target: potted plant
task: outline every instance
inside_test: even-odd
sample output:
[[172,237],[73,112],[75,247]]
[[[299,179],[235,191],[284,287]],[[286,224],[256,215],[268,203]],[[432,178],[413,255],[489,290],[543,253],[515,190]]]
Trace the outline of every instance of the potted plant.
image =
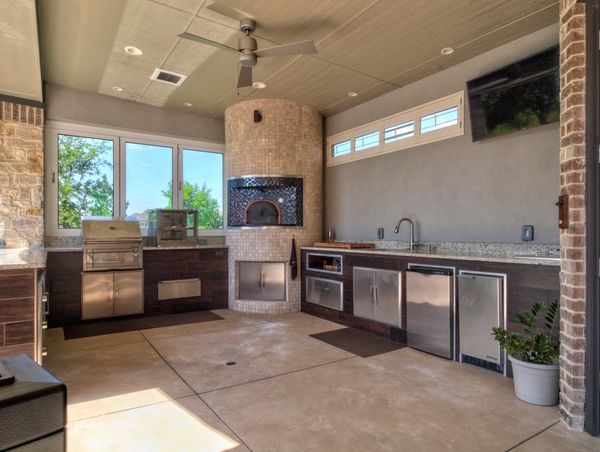
[[[536,405],[554,405],[558,402],[559,376],[559,367],[557,361],[559,354],[559,327],[558,323],[559,301],[555,300],[549,306],[542,302],[535,303],[530,310],[517,314],[516,317],[523,326],[523,332],[509,332],[505,329],[500,327],[493,328],[493,335],[500,345],[506,352],[512,364],[515,395],[520,399]],[[538,317],[540,313],[545,313],[544,322],[545,328],[539,328]]]

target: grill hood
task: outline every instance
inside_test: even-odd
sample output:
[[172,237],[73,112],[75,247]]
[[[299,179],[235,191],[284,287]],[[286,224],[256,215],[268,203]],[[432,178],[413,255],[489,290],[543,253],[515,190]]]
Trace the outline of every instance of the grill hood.
[[83,238],[85,242],[96,241],[141,241],[142,237],[140,227],[138,221],[106,220],[84,220],[82,223]]

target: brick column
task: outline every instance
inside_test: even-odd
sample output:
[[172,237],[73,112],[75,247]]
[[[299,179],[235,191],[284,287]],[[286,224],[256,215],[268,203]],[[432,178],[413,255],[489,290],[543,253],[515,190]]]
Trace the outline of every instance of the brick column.
[[0,100],[0,239],[5,240],[5,246],[11,248],[26,247],[43,244],[43,186],[44,182],[43,165],[43,141],[44,111],[40,108]]
[[560,193],[568,195],[569,209],[569,228],[561,230],[560,242],[561,246],[561,266],[560,281],[561,287],[560,310],[561,319],[560,380],[560,411],[562,420],[572,428],[583,429],[585,388],[584,383],[585,348],[585,170],[585,5],[574,0],[560,0],[560,80],[561,84],[560,149]]

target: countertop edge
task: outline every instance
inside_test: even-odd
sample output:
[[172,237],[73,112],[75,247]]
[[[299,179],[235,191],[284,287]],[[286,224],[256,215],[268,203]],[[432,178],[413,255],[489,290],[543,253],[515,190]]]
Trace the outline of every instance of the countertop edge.
[[310,250],[322,252],[337,253],[346,253],[372,255],[395,256],[404,257],[438,259],[441,260],[458,260],[488,262],[507,263],[531,265],[560,266],[560,260],[554,260],[530,258],[518,258],[510,256],[474,255],[441,254],[412,253],[403,251],[380,249],[346,249],[322,247],[301,247],[301,250]]
[[[229,245],[223,245],[217,244],[215,245],[202,245],[196,246],[174,247],[152,247],[154,246],[143,247],[143,251],[166,251],[189,250],[196,250],[219,249],[227,249]],[[83,248],[81,247],[50,247],[45,249],[48,252],[82,252]]]

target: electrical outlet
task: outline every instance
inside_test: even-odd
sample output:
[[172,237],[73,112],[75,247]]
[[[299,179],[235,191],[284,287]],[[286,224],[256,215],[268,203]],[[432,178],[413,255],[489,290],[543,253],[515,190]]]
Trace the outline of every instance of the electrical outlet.
[[382,227],[378,227],[377,230],[377,238],[381,240],[382,239],[384,239],[384,228]]
[[523,226],[522,227],[522,235],[521,237],[522,241],[533,241],[534,235],[534,229],[533,225],[525,225]]

